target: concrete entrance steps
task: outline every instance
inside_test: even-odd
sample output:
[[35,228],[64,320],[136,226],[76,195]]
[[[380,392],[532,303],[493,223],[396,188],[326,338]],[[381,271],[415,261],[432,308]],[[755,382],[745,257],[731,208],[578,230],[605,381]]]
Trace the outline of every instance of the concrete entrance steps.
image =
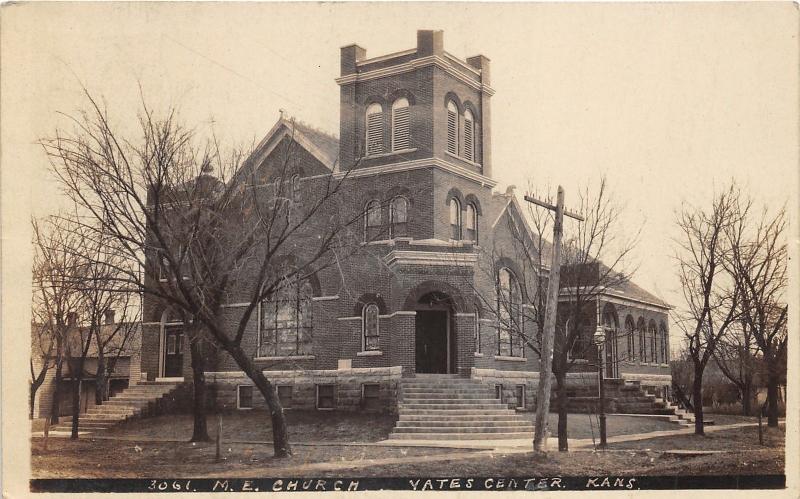
[[[148,415],[155,406],[158,401],[175,390],[180,383],[164,382],[144,382],[125,389],[100,405],[89,408],[87,412],[81,415],[79,419],[79,431],[96,432],[104,430],[129,419]],[[50,431],[59,432],[71,432],[72,417],[61,417],[58,425],[50,427]]]
[[399,418],[393,432],[389,435],[389,440],[479,440],[524,439],[532,438],[534,429],[532,423],[509,408],[495,397],[493,387],[465,378],[461,378],[456,375],[418,375],[414,378],[401,380],[401,401],[399,405]]

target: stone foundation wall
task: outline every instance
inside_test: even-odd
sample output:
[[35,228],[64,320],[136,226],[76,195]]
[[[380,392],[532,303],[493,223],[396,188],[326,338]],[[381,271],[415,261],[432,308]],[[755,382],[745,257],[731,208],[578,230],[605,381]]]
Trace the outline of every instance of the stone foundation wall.
[[[287,409],[317,410],[317,391],[319,385],[333,385],[334,410],[367,412],[396,413],[399,384],[403,370],[401,366],[372,368],[356,368],[336,370],[304,370],[264,371],[264,375],[281,391],[281,387],[291,387],[291,400],[286,396],[282,402]],[[237,410],[237,391],[239,386],[253,386],[252,382],[242,371],[236,372],[206,372],[206,380],[213,388],[214,406],[220,410]],[[252,407],[266,409],[266,402],[257,389],[253,387]],[[375,400],[366,401],[364,395],[364,385],[377,385]]]

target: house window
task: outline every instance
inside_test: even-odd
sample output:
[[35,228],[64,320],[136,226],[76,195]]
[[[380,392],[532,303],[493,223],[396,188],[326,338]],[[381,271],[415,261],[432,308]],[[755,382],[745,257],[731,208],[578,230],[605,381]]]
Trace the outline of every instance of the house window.
[[372,302],[364,307],[362,314],[363,349],[365,351],[379,350],[379,309],[377,305]]
[[447,151],[454,155],[458,155],[458,110],[456,106],[452,101],[448,101],[447,106]]
[[464,114],[464,129],[463,136],[464,158],[470,161],[474,161],[475,157],[474,150],[474,118],[470,110],[466,110]]
[[[570,317],[565,323],[564,327],[565,329],[564,340],[568,346],[567,358],[571,360],[574,359],[584,359],[586,352],[586,344],[579,330],[576,330],[573,320]],[[570,340],[572,341],[570,345]]]
[[478,225],[477,215],[477,211],[473,203],[468,203],[466,211],[466,219],[465,223],[466,229],[465,239],[472,241],[477,245],[478,239],[478,233],[477,229]]
[[380,236],[381,226],[381,208],[379,200],[370,200],[365,207],[365,241],[372,241],[376,239]]
[[399,196],[392,199],[390,206],[390,238],[407,236],[408,205],[408,201],[403,197]]
[[456,197],[450,199],[450,215],[451,237],[454,240],[461,240],[461,207],[460,203]]
[[367,156],[383,153],[383,114],[381,104],[374,103],[368,107],[366,113],[366,152]]
[[392,106],[392,150],[396,151],[410,148],[410,112],[409,103],[406,98],[400,98],[395,101]]
[[335,385],[331,384],[321,384],[316,386],[316,408],[322,410],[331,410],[335,408]]
[[293,387],[290,385],[279,385],[277,388],[277,393],[279,401],[281,405],[284,409],[288,409],[292,407],[293,397]]
[[498,324],[498,346],[497,355],[506,356],[523,357],[523,339],[521,308],[521,293],[518,282],[509,269],[503,267],[498,273],[497,298]]
[[628,316],[626,319],[625,327],[625,331],[627,348],[627,360],[633,360],[636,358],[635,351],[635,344],[634,329],[635,329],[632,317]]
[[372,411],[380,410],[381,407],[380,402],[380,385],[375,383],[368,384],[362,384],[362,406],[365,410]]
[[525,385],[516,385],[515,390],[516,399],[517,403],[517,408],[524,409],[525,407]]
[[668,347],[668,336],[667,332],[666,327],[663,322],[660,325],[661,354],[662,362],[667,363],[669,362]]
[[259,357],[280,356],[310,355],[312,351],[312,315],[311,303],[312,289],[308,280],[300,280],[296,277],[286,280],[261,306],[261,319]]
[[238,385],[237,390],[237,409],[253,409],[253,385]]

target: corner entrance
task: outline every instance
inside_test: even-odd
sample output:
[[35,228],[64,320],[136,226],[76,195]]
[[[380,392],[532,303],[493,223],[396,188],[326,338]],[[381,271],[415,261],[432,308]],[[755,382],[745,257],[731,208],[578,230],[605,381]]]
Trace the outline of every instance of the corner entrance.
[[448,350],[449,315],[447,310],[418,310],[416,316],[416,373],[449,373]]

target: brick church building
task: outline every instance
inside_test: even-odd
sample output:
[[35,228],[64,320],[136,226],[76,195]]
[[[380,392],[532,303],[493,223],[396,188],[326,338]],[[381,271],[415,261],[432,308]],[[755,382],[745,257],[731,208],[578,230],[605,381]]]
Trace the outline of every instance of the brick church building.
[[[341,48],[339,138],[331,136],[283,115],[252,154],[267,178],[283,143],[294,142],[298,192],[319,178],[349,176],[347,197],[354,210],[365,210],[363,252],[350,258],[341,268],[327,269],[260,305],[243,344],[260,369],[277,385],[280,399],[286,408],[396,411],[402,379],[441,374],[487,384],[506,403],[531,410],[540,368],[537,354],[522,342],[517,332],[530,333],[535,323],[524,311],[532,309],[531,280],[547,268],[533,269],[513,248],[517,231],[530,232],[525,213],[512,190],[498,193],[492,168],[490,60],[482,54],[462,60],[445,51],[442,31],[418,31],[416,48],[367,59],[366,50],[354,44]],[[670,306],[631,282],[603,291],[597,301],[597,316],[611,332],[606,375],[656,387],[669,386],[667,312]],[[149,296],[144,303],[141,375],[149,381],[179,382],[191,376],[188,349],[180,321]],[[218,408],[264,407],[258,392],[227,354],[220,351],[210,362],[206,377]],[[576,354],[575,381],[591,379],[596,371],[591,347]],[[231,303],[224,309],[234,317],[241,304]],[[584,334],[588,342],[597,325],[591,321]],[[506,321],[513,314],[521,320]]]

